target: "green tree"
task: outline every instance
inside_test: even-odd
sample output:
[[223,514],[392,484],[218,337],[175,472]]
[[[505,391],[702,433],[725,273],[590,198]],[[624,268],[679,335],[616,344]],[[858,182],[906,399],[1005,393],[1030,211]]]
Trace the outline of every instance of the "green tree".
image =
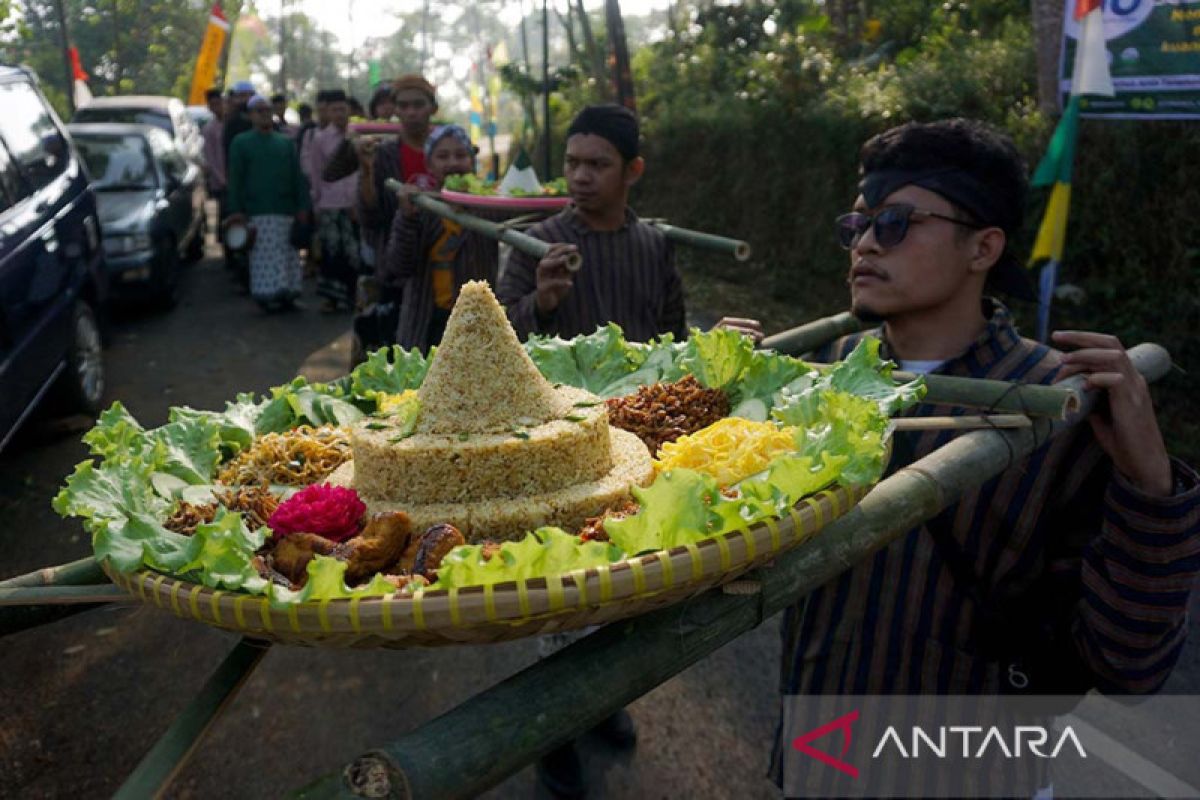
[[[64,0],[70,40],[79,50],[81,62],[90,75],[89,86],[95,95],[131,94],[135,93],[183,96],[189,86],[196,55],[206,27],[209,7],[207,0]],[[32,67],[61,100],[63,74],[59,24],[54,2],[43,0],[27,0],[22,3],[18,28],[6,38],[5,57]]]

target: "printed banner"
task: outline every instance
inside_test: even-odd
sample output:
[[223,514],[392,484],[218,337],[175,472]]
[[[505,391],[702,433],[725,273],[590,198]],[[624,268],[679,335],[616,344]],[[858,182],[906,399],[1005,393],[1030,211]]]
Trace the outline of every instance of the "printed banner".
[[[1083,116],[1116,118],[1167,119],[1200,119],[1200,0],[1103,0],[1103,11],[1107,59],[1116,95],[1110,98],[1086,97],[1080,102]],[[1070,94],[1081,26],[1074,18],[1075,0],[1064,0],[1064,36],[1060,69],[1060,90],[1064,107]]]
[[221,53],[223,49],[226,36],[230,26],[219,5],[215,4],[212,9],[196,63],[188,100],[189,105],[204,105],[206,91],[213,86]]

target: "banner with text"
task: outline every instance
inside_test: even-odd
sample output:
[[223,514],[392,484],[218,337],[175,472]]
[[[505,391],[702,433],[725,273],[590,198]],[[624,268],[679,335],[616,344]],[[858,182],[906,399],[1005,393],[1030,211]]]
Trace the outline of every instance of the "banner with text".
[[[1107,56],[1116,94],[1113,98],[1087,97],[1080,102],[1084,116],[1133,119],[1200,119],[1200,0],[1104,0],[1103,7]],[[1064,34],[1060,72],[1060,90],[1064,107],[1070,92],[1080,25],[1072,18],[1076,0],[1064,0]]]

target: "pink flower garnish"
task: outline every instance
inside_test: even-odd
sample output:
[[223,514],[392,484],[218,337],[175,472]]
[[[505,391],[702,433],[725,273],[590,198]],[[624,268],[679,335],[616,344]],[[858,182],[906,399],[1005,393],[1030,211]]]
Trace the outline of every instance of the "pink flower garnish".
[[367,508],[353,489],[314,484],[302,490],[280,504],[268,521],[268,526],[280,537],[299,532],[314,533],[335,542],[341,542],[359,533],[359,524]]

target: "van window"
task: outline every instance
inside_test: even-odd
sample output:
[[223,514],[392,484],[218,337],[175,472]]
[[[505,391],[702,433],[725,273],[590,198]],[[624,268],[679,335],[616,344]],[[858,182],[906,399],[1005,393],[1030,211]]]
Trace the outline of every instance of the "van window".
[[0,116],[0,134],[20,173],[33,191],[39,190],[64,171],[70,156],[65,137],[56,126],[49,111],[32,85],[23,81],[0,83],[0,108],[5,110]]

